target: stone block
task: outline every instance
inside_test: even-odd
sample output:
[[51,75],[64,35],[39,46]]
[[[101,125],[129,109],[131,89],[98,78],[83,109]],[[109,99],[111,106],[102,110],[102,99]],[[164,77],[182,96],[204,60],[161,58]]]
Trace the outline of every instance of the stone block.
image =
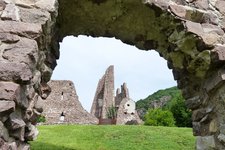
[[216,146],[214,136],[202,136],[204,137],[197,136],[196,146],[196,150],[207,150],[216,149]]
[[153,5],[153,4],[158,7],[162,9],[163,10],[167,10],[169,6],[169,1],[161,0],[145,0],[144,3],[147,4]]
[[42,72],[41,76],[42,74],[41,78],[42,76],[41,80],[42,78],[42,82],[46,82],[50,81],[51,75],[52,77],[53,70],[45,64],[42,64],[41,69],[41,74]]
[[6,141],[1,138],[0,139],[0,149],[3,150],[9,150],[9,146],[6,142]]
[[188,108],[190,109],[194,109],[198,108],[201,104],[202,102],[200,97],[198,96],[197,96],[190,98],[186,99],[185,103]]
[[49,85],[46,83],[41,83],[40,86],[40,94],[42,99],[46,99],[49,95],[51,93],[51,89]]
[[212,62],[216,62],[225,61],[225,46],[223,45],[217,45],[211,52],[211,58]]
[[225,78],[225,71],[224,69],[220,69],[222,70],[219,70],[216,72],[210,77],[205,81],[204,88],[205,88],[207,92],[209,92],[215,89],[221,85],[223,82],[224,84]]
[[23,64],[13,63],[4,62],[0,62],[0,80],[7,81],[15,81],[22,82],[26,83],[31,81],[30,80],[32,79],[32,73],[30,69],[27,65]]
[[42,113],[43,112],[43,108],[45,104],[45,102],[46,101],[42,100],[42,98],[38,96],[38,100],[36,101],[35,102],[34,107],[38,112]]
[[17,147],[17,146],[16,142],[12,142],[8,144],[10,148],[10,150],[18,150]]
[[169,7],[172,13],[173,13],[177,16],[183,19],[195,22],[200,22],[198,23],[202,22],[204,15],[208,12],[198,9],[187,6],[174,4],[170,4]]
[[223,0],[217,0],[215,4],[216,8],[223,14],[225,14],[225,1]]
[[[211,135],[210,131],[209,130],[209,123],[203,122],[205,123],[197,122],[192,122],[193,134],[195,136],[202,136]],[[206,115],[207,117],[209,116],[207,115]]]
[[172,12],[173,13],[177,16],[183,18],[185,18],[186,14],[186,10],[187,11],[185,6],[173,4],[170,4],[169,7]]
[[218,124],[216,120],[217,119],[214,119],[210,122],[209,127],[209,132],[212,133],[216,133],[218,130]]
[[5,59],[11,61],[9,62],[20,63],[24,63],[28,65],[32,68],[35,66],[38,60],[38,46],[36,41],[31,39],[24,38],[20,38],[20,39],[17,43],[11,44],[6,46],[2,56]]
[[15,43],[19,41],[20,39],[21,38],[17,35],[12,34],[8,33],[1,33],[0,36],[0,41],[4,42],[5,43]]
[[26,124],[25,123],[21,117],[18,113],[15,112],[9,115],[11,116],[9,118],[8,123],[11,129],[14,130],[19,129],[25,127]]
[[42,9],[46,10],[50,12],[54,12],[58,7],[58,1],[56,0],[47,0],[49,1],[43,0],[38,0],[37,2],[36,0],[35,6]]
[[14,0],[16,5],[24,8],[33,8],[34,4],[36,0],[35,1],[33,0]]
[[26,126],[26,130],[27,130],[25,134],[25,139],[31,141],[35,140],[36,139],[39,132],[35,126],[31,124],[30,124]]
[[188,33],[189,32],[191,32],[199,36],[201,36],[203,33],[203,29],[200,23],[198,23],[190,21],[186,21],[186,25]]
[[18,7],[14,4],[12,3],[10,3],[6,5],[6,7],[3,12],[1,16],[1,19],[4,20],[9,20],[18,21],[20,20],[19,11]]
[[24,141],[25,139],[24,140],[25,132],[25,127],[22,127],[14,130],[10,130],[10,136],[15,137],[13,138],[17,139],[21,141]]
[[13,101],[0,101],[0,116],[1,118],[1,114],[7,112],[9,114],[15,110],[15,102]]
[[209,2],[204,0],[196,0],[194,3],[197,8],[207,10],[209,7]]
[[18,147],[18,150],[30,150],[30,145],[26,143],[20,143]]
[[6,141],[8,141],[9,137],[8,131],[5,127],[3,123],[0,121],[0,137],[1,137]]
[[25,37],[32,39],[35,39],[39,37],[42,31],[41,25],[37,24],[29,23],[20,22],[12,21],[0,21],[0,33],[10,33]]
[[5,9],[6,5],[4,1],[5,0],[0,0],[0,12]]
[[219,141],[223,143],[225,143],[225,135],[221,133],[220,133],[217,138],[218,138]]
[[38,9],[32,8],[34,9],[26,8],[20,8],[20,13],[19,11],[20,17],[22,22],[31,23],[41,24],[45,24],[46,22],[50,17],[50,13],[48,11],[40,10],[42,9]]
[[201,36],[205,44],[212,47],[214,45],[220,43],[221,39],[221,35],[220,37],[217,33],[206,33]]
[[206,33],[215,33],[221,36],[224,35],[224,31],[217,25],[215,25],[207,23],[203,23],[202,25],[201,23],[203,31]]
[[192,119],[193,121],[198,122],[204,117],[207,115],[206,110],[202,108],[203,109],[194,110],[192,113]]
[[12,100],[12,101],[17,99],[19,93],[20,87],[21,86],[17,84],[12,82],[0,82],[0,100]]

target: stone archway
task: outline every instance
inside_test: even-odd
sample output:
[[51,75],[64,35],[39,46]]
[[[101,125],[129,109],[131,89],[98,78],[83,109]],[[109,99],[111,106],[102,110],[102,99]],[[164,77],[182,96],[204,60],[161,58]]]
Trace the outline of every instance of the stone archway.
[[36,119],[42,111],[38,99],[45,99],[51,91],[47,83],[50,79],[53,70],[56,65],[56,61],[59,57],[59,49],[58,44],[66,35],[87,35],[95,37],[99,36],[108,37],[114,37],[130,45],[134,45],[140,49],[145,50],[156,49],[162,57],[168,61],[168,67],[173,70],[174,78],[178,81],[178,86],[182,91],[188,107],[193,110],[193,133],[197,136],[197,149],[224,149],[225,137],[225,125],[224,92],[225,88],[224,81],[224,62],[225,58],[224,49],[224,11],[225,2],[221,0],[172,0],[168,1],[160,0],[63,0],[51,0],[47,1],[43,0],[0,0],[0,14],[1,18],[0,23],[0,89],[0,147],[9,147],[23,149],[29,149],[27,141],[32,140],[36,137],[37,131],[35,127]]

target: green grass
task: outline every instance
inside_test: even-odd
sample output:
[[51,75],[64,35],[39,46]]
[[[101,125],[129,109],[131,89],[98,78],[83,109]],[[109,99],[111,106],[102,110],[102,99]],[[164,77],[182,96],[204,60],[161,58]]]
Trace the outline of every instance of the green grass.
[[40,133],[36,141],[31,142],[31,150],[193,150],[195,146],[195,137],[193,137],[191,128],[162,127],[140,126],[105,126],[83,125],[52,125],[50,126],[38,126]]

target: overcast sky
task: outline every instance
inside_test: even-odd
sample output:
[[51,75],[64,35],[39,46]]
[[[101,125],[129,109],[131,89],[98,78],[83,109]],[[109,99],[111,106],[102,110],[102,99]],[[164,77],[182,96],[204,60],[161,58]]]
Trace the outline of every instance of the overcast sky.
[[60,45],[60,58],[57,62],[58,64],[56,68],[53,73],[52,80],[73,80],[79,99],[83,106],[87,111],[91,111],[90,110],[97,86],[99,80],[103,75],[110,64],[115,66],[114,67],[115,89],[119,87],[124,82],[126,82],[129,90],[130,97],[136,101],[144,98],[160,89],[163,89],[177,85],[173,78],[172,71],[167,68],[167,63],[157,52],[153,51],[142,51],[133,46],[127,45],[123,43],[119,40],[112,38],[95,38],[83,36],[75,37],[69,36],[71,37],[66,37]]

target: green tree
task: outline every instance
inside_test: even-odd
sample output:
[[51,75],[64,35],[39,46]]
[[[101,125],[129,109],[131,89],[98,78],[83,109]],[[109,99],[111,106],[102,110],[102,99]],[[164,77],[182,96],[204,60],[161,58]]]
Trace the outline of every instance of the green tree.
[[175,126],[175,121],[173,115],[170,111],[166,110],[164,110],[157,108],[159,109],[152,109],[148,110],[148,111],[145,116],[145,120],[144,125],[155,126]]
[[192,127],[192,123],[191,116],[192,115],[191,110],[186,107],[184,97],[183,99],[182,95],[178,95],[180,96],[175,98],[177,99],[172,100],[171,106],[170,106],[169,110],[172,112],[176,122],[176,126],[181,127]]

